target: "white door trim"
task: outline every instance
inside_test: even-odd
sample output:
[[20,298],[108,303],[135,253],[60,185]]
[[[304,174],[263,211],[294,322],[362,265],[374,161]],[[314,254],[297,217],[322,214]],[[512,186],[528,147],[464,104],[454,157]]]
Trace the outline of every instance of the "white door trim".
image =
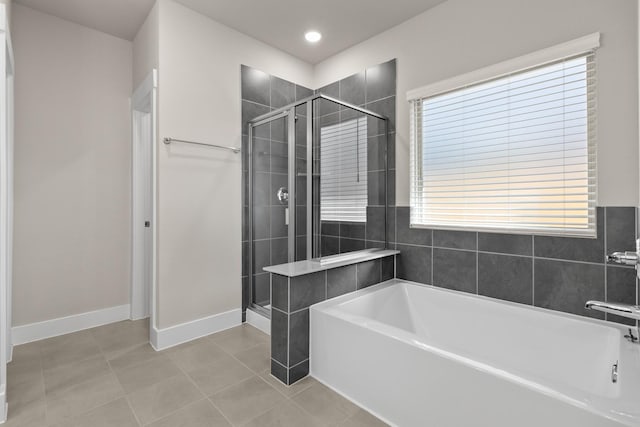
[[[133,320],[150,316],[152,329],[156,324],[157,284],[157,226],[157,169],[157,71],[154,69],[133,93],[131,101],[132,129],[132,206],[131,228],[132,234],[131,313],[130,318]],[[144,220],[150,220],[151,246],[150,289],[144,289],[143,282],[139,277],[144,277],[145,265],[144,256],[140,256],[139,248],[144,248]],[[142,113],[150,113],[150,120],[146,123],[149,125],[150,145],[145,147],[152,152],[143,152],[138,136],[136,121]],[[150,179],[151,188],[150,195],[151,217],[145,219],[144,202],[140,202],[138,187],[141,179]],[[147,162],[142,161],[146,155]]]

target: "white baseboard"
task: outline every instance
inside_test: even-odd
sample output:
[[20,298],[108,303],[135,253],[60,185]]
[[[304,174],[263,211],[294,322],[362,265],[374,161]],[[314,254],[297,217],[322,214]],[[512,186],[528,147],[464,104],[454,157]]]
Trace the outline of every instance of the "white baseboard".
[[0,424],[1,424],[7,421],[8,406],[6,398],[6,385],[2,385],[0,389]]
[[162,350],[233,327],[241,325],[242,321],[242,314],[241,309],[235,309],[230,311],[180,324],[166,328],[159,329],[154,326],[151,329],[151,344],[154,349],[158,351]]
[[270,326],[271,324],[270,319],[250,309],[246,309],[246,322],[251,325],[255,327],[270,336]]
[[116,322],[129,319],[130,315],[130,305],[128,304],[64,317],[15,327],[11,328],[12,341],[12,345],[18,345],[57,336]]

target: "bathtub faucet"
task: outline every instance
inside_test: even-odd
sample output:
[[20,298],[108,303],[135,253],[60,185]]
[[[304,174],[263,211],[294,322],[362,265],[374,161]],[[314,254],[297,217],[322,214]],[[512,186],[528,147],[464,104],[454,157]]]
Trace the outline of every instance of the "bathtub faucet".
[[611,254],[606,256],[606,262],[612,262],[617,264],[633,266],[638,270],[638,266],[640,265],[640,239],[636,239],[636,248],[635,252],[631,251],[619,252],[615,252]]
[[589,310],[594,310],[617,315],[631,319],[640,320],[640,306],[637,306],[619,303],[613,303],[591,300],[585,304],[585,308]]

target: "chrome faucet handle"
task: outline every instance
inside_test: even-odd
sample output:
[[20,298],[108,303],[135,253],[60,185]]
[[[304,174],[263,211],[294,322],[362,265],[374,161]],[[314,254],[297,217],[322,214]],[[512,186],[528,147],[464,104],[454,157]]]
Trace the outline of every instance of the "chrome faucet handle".
[[637,269],[640,264],[640,239],[636,239],[636,247],[635,251],[615,252],[606,256],[606,262],[612,262],[617,264],[633,266]]

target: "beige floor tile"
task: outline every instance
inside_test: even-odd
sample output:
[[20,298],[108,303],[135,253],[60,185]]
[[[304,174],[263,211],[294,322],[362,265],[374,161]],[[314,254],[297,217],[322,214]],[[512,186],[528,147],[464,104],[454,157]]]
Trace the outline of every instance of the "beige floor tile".
[[132,321],[128,320],[110,324],[91,329],[90,331],[98,343],[103,353],[109,358],[114,357],[133,347],[149,342],[149,319],[140,319],[142,320]]
[[14,361],[7,365],[7,384],[19,384],[26,381],[42,380],[42,370],[41,361],[39,360],[28,360],[20,362]]
[[213,406],[209,400],[205,399],[194,403],[193,403],[181,409],[176,412],[149,425],[149,427],[226,427],[231,425],[217,409]]
[[2,424],[2,427],[42,427],[47,425],[46,414],[46,406],[44,398],[40,398],[39,400],[33,401],[26,405],[16,406],[15,404],[9,403],[8,408],[8,418],[5,424]]
[[207,365],[188,372],[189,376],[200,389],[204,393],[209,397],[221,390],[229,386],[239,383],[252,377],[254,373],[241,363],[227,354],[225,357]]
[[149,387],[135,392],[128,396],[131,405],[138,419],[143,425],[162,418],[180,409],[189,404],[202,399],[204,396],[187,377],[183,375],[179,375],[167,379]]
[[258,374],[270,368],[270,345],[266,344],[261,344],[236,353],[234,356],[253,371]]
[[293,403],[287,400],[279,404],[267,412],[255,418],[242,426],[246,427],[321,427],[322,425],[309,414]]
[[54,427],[138,427],[139,425],[128,403],[125,398],[121,398],[105,405],[92,410],[86,413],[73,418]]
[[333,425],[342,422],[357,412],[360,408],[320,383],[315,384],[292,397],[292,400],[302,407],[306,411],[317,418],[323,423]]
[[211,399],[215,406],[235,425],[242,424],[269,410],[277,404],[283,401],[284,397],[259,377],[255,376],[247,380],[223,390],[213,395]]
[[18,383],[12,382],[7,383],[7,395],[8,403],[14,412],[22,412],[23,410],[27,411],[35,405],[44,402],[45,395],[44,382],[41,376],[39,378],[35,378]]
[[255,328],[245,323],[245,324],[211,335],[211,339],[223,349],[233,354],[242,351],[259,344],[269,343],[269,336]]
[[99,377],[109,374],[111,370],[103,355],[99,355],[82,361],[63,365],[56,368],[43,370],[45,386],[45,392],[50,393]]
[[150,386],[168,378],[173,376],[180,375],[181,371],[168,357],[164,356],[163,357],[152,360],[120,370],[116,370],[115,372],[126,393],[130,393]]
[[185,371],[189,371],[226,359],[230,356],[213,342],[208,339],[202,339],[189,346],[175,350],[169,353],[168,357],[182,369]]
[[339,425],[341,427],[388,427],[388,424],[385,423],[365,410],[360,409],[360,410],[350,417],[344,422]]
[[31,343],[23,344],[13,347],[12,356],[12,362],[22,363],[27,362],[40,361],[42,357],[40,350],[40,344],[37,342],[33,342]]
[[270,373],[270,369],[263,371],[260,375],[263,379],[271,385],[277,390],[287,397],[291,397],[296,394],[308,388],[318,382],[310,376],[308,376],[302,379],[290,386],[285,385],[281,381],[274,377]]
[[124,392],[115,375],[111,373],[101,377],[91,379],[82,383],[76,384],[64,389],[59,389],[46,395],[47,411],[47,417],[49,422],[53,424],[68,420],[73,417],[101,406],[123,396]]
[[108,357],[107,359],[112,369],[117,370],[123,370],[152,360],[165,358],[166,356],[161,353],[154,350],[148,342],[131,348],[115,357],[110,359]]
[[77,362],[101,354],[99,346],[92,334],[87,330],[48,339],[38,342],[42,356],[42,365],[44,369],[51,369],[69,363]]

